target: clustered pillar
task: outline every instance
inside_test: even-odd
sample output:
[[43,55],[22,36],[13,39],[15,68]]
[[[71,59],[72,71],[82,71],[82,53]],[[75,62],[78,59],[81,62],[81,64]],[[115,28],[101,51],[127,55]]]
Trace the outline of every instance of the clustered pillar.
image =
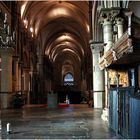
[[[103,12],[101,17],[100,18],[100,23],[102,24],[103,30],[103,35],[104,51],[104,56],[108,50],[109,51],[112,48],[113,44],[113,23],[111,13],[110,14],[107,10],[106,12]],[[104,81],[105,95],[105,108],[103,110],[103,114],[101,116],[103,120],[107,121],[108,119],[108,72],[107,67],[104,71],[104,79],[105,83]]]
[[[120,17],[119,14],[120,13],[119,8],[117,11],[116,9],[112,11],[107,9],[103,9],[103,11],[101,11],[99,21],[101,25],[102,23],[103,35],[103,41],[102,46],[99,42],[93,43],[91,43],[92,52],[93,56],[93,90],[94,104],[94,108],[104,108],[102,116],[101,116],[103,120],[108,121],[108,93],[109,87],[108,78],[108,68],[103,69],[105,70],[100,70],[99,65],[99,61],[100,57],[101,49],[102,48],[103,55],[106,56],[106,54],[109,50],[112,51],[111,49],[113,46],[114,41],[118,41],[117,40],[113,40],[115,36],[113,37],[114,34],[113,33],[117,33],[115,34],[118,40],[123,34],[123,18]],[[113,26],[115,26],[117,31],[115,32]]]

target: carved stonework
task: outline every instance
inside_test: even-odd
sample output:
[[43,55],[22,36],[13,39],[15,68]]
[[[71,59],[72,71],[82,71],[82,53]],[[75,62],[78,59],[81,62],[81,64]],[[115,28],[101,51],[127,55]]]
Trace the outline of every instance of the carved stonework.
[[118,60],[126,54],[134,53],[133,52],[133,47],[132,40],[129,36],[127,31],[126,33],[124,33],[122,37],[113,45],[113,47],[104,54],[103,58],[101,58],[99,64],[100,62],[100,68],[103,69],[106,67],[107,67],[112,64],[116,61]]
[[104,22],[113,22],[115,18],[120,12],[120,8],[102,8],[100,14],[99,21],[102,25]]
[[116,17],[115,20],[118,25],[122,25],[124,21],[124,19],[120,17]]
[[112,49],[112,53],[114,61],[115,60],[117,60],[117,55],[116,51]]
[[117,86],[117,83],[116,74],[120,75],[119,76],[119,86],[124,87],[128,86],[128,82],[129,84],[128,80],[128,76],[127,71],[121,71],[117,72],[114,70],[109,70],[108,74],[109,72],[109,82],[110,86]]
[[15,45],[15,33],[14,31],[12,36],[10,33],[10,27],[7,21],[7,14],[2,13],[2,11],[0,11],[0,47],[9,47]]
[[92,51],[92,53],[102,53],[103,51],[103,43],[101,42],[91,42],[90,45],[90,47]]
[[127,31],[119,40],[115,43],[114,48],[115,49],[117,53],[118,59],[121,57],[122,57],[123,54],[125,53],[125,54],[134,52],[133,51],[132,40],[129,36]]

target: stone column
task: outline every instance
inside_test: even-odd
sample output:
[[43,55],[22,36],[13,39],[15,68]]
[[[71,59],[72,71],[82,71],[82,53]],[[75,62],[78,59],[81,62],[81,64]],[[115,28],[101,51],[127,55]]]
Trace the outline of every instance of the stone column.
[[[112,49],[113,43],[113,23],[115,19],[119,14],[120,13],[120,9],[118,7],[117,9],[111,8],[112,9],[104,8],[106,9],[101,9],[99,20],[99,21],[102,25],[103,29],[103,36],[104,46],[105,44],[104,49],[104,53],[106,53],[111,47]],[[118,20],[119,30],[119,37],[122,33],[121,22],[121,18],[117,18],[120,20]]]
[[120,38],[123,34],[123,19],[121,18],[117,18],[116,23],[117,23],[118,31],[118,38]]
[[113,41],[113,30],[112,23],[111,19],[107,18],[104,18],[103,21],[103,37],[105,46],[104,47],[104,52],[106,52],[112,47]]
[[[100,17],[99,21],[101,22],[103,29],[103,34],[104,50],[104,56],[108,50],[112,48],[113,44],[113,20],[116,15],[117,15],[118,11],[114,13],[115,12],[111,12],[111,11],[106,9],[106,10],[101,11]],[[103,110],[103,114],[101,116],[102,119],[106,121],[108,121],[108,76],[107,72],[108,74],[107,68],[104,73],[105,76],[104,77],[105,85],[104,83],[105,91],[105,108]],[[112,14],[113,13],[115,14]]]
[[19,61],[18,66],[18,87],[19,91],[23,90],[21,88],[21,80],[22,68],[22,63],[23,62]]
[[132,18],[132,12],[130,11],[131,12],[126,12],[125,15],[128,16],[128,33],[131,37],[131,28],[132,20],[131,22]]
[[2,67],[1,75],[1,98],[2,104],[1,102],[2,108],[8,108],[10,105],[10,100],[12,93],[12,56],[14,52],[14,49],[11,47],[7,48],[9,47],[5,48],[0,48],[0,53],[2,62],[1,63],[1,69]]
[[33,89],[31,88],[33,88],[32,85],[32,80],[33,74],[32,70],[30,70],[29,75],[29,90],[27,100],[27,104],[30,104],[31,102],[30,98],[31,100],[30,96],[32,95],[30,95]]
[[28,101],[30,100],[29,97],[30,92],[29,94],[29,89],[30,83],[29,85],[30,81],[29,69],[25,69],[27,70],[24,70],[24,77],[25,75],[24,80],[24,90],[26,95],[24,96],[26,96],[26,100],[25,103],[29,104],[30,102]]
[[100,54],[102,45],[104,44],[102,43],[103,44],[99,43],[93,43],[92,42],[91,47],[93,58],[93,92],[94,104],[94,108],[103,108],[104,106],[104,102],[103,104],[104,98],[104,71],[102,70],[100,70],[99,65]]
[[108,92],[109,88],[108,81],[109,76],[108,75],[108,70],[106,69],[104,70],[105,74],[105,108],[108,108]]
[[19,58],[16,56],[14,57],[15,61],[15,81],[16,79],[15,90],[18,91],[19,91],[19,80],[18,82],[19,78],[19,69],[18,71],[19,63]]

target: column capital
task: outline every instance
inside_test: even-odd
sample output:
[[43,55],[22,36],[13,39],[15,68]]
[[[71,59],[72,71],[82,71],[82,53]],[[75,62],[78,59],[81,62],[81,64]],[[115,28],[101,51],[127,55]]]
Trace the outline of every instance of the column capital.
[[90,40],[89,43],[90,45],[101,46],[105,44],[101,41],[97,41],[97,42],[93,40]]
[[120,12],[120,8],[112,7],[114,8],[102,8],[100,12],[99,18],[99,22],[102,24],[110,24]]
[[133,13],[132,11],[127,11],[129,12],[125,12],[125,14],[126,16],[131,17]]
[[92,51],[92,53],[98,53],[103,51],[103,49],[104,43],[102,42],[98,42],[90,41],[90,47]]
[[122,17],[116,17],[115,20],[117,24],[118,25],[122,25],[124,20]]

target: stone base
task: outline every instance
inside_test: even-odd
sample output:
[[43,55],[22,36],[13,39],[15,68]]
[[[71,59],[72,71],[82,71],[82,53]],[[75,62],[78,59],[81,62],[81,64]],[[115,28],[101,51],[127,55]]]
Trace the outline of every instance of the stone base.
[[109,111],[108,108],[104,108],[103,111],[102,115],[101,116],[102,120],[103,120],[108,122],[108,119],[109,115],[108,117],[109,113],[108,115]]
[[94,99],[94,108],[102,108],[102,97],[103,93],[101,92],[95,92],[93,93]]
[[1,106],[0,104],[1,108],[1,109],[5,109],[10,108],[12,107],[11,102],[12,104],[12,96],[13,94],[6,92],[8,93],[3,94],[2,93],[0,97],[1,99]]

